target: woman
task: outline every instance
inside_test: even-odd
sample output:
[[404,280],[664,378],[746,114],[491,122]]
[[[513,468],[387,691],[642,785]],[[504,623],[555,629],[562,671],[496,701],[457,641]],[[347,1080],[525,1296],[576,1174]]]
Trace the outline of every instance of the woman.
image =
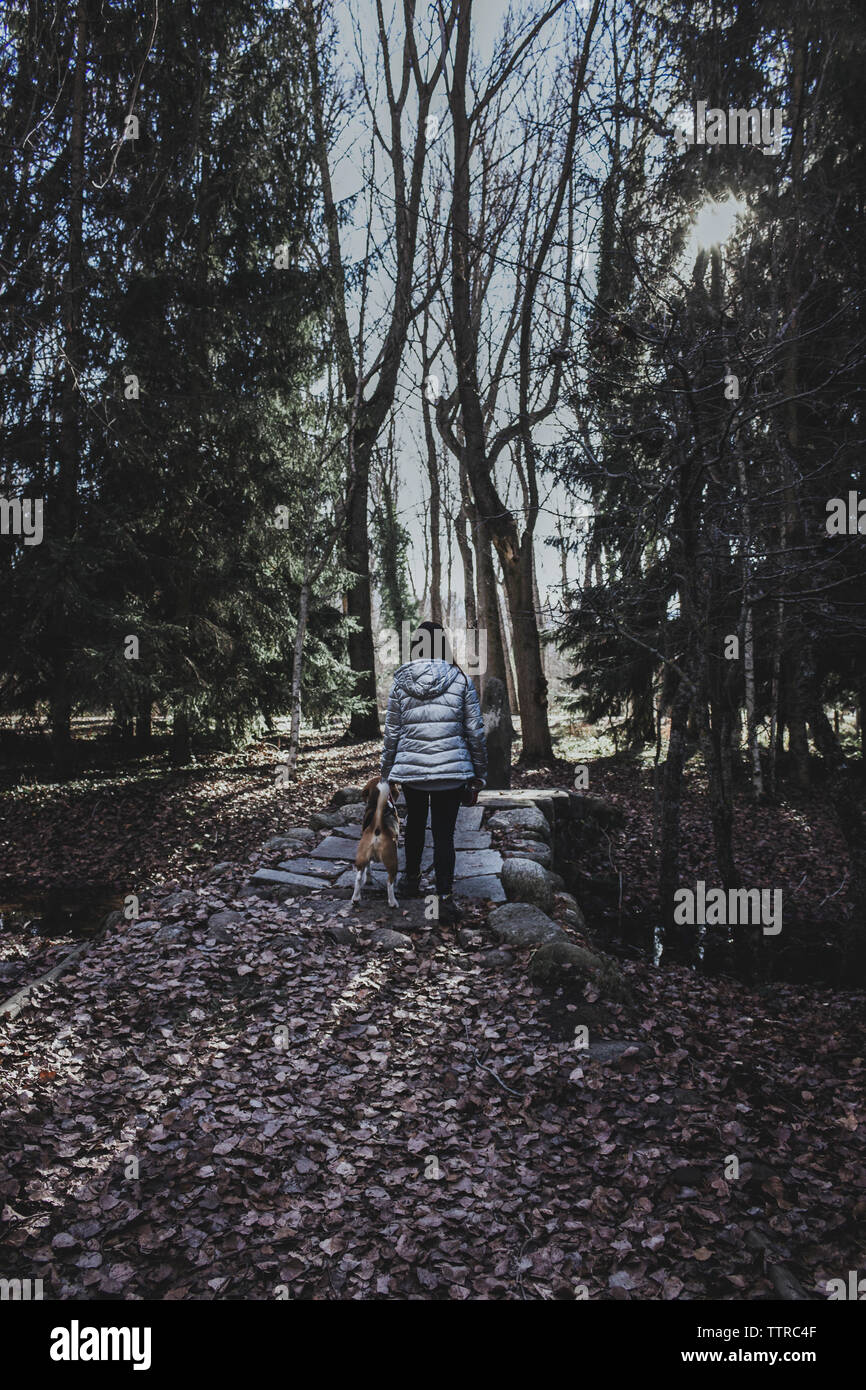
[[485,783],[488,758],[478,697],[470,680],[451,657],[444,630],[439,623],[424,622],[414,634],[409,648],[413,658],[396,671],[386,716],[380,777],[403,785],[407,811],[405,830],[405,872],[397,887],[404,896],[417,898],[429,805],[434,846],[434,864],[440,922],[453,923],[463,917],[452,898],[455,861],[454,833],[457,816],[468,783],[476,793]]

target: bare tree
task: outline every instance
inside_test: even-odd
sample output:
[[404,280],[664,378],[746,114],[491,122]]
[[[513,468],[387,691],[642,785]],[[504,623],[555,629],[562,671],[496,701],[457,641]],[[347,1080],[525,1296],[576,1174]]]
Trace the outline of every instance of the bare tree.
[[[558,402],[572,311],[571,279],[574,245],[570,218],[561,265],[565,288],[561,310],[561,340],[549,355],[550,381],[539,389],[536,361],[538,311],[551,307],[539,302],[555,238],[562,233],[562,216],[571,185],[579,111],[602,0],[595,0],[586,21],[578,55],[565,68],[569,86],[561,151],[555,155],[537,119],[524,118],[518,171],[508,170],[508,195],[497,142],[505,136],[504,92],[512,78],[526,79],[521,63],[563,4],[557,0],[529,18],[519,36],[506,33],[485,87],[471,105],[472,0],[455,0],[456,38],[449,101],[453,132],[451,235],[450,329],[453,340],[462,441],[451,427],[445,400],[437,418],[450,445],[465,463],[480,525],[489,533],[501,563],[519,661],[517,679],[521,718],[523,760],[532,763],[553,760],[547,709],[547,694],[533,594],[533,546],[540,506],[534,429],[552,414]],[[518,264],[511,304],[500,316],[501,346],[490,364],[486,391],[482,385],[482,303],[496,264],[502,228],[516,217],[519,228]],[[522,532],[514,509],[508,506],[495,478],[495,463],[512,442],[521,448],[525,489]],[[508,351],[516,347],[517,401],[504,424],[494,427]],[[478,174],[473,179],[473,158],[481,160]]]
[[[328,269],[332,283],[336,354],[346,400],[348,447],[351,471],[344,540],[347,566],[356,577],[348,596],[348,613],[356,622],[349,640],[349,657],[364,704],[352,717],[349,734],[358,739],[379,739],[379,728],[375,682],[368,533],[368,508],[371,458],[378,436],[393,407],[402,357],[411,323],[424,305],[414,294],[416,249],[428,143],[427,126],[431,100],[444,70],[453,19],[443,16],[441,42],[432,58],[433,45],[428,42],[424,59],[418,52],[415,0],[402,0],[402,33],[396,62],[381,0],[376,0],[377,41],[388,127],[382,130],[369,73],[360,71],[362,90],[377,147],[385,153],[393,198],[387,212],[387,233],[394,255],[393,286],[380,346],[366,361],[363,322],[354,340],[351,325],[351,296],[341,237],[340,216],[331,167],[335,130],[330,100],[333,84],[325,38],[330,10],[328,0],[301,0],[312,76],[314,130],[324,209]],[[371,197],[376,174],[370,169]]]

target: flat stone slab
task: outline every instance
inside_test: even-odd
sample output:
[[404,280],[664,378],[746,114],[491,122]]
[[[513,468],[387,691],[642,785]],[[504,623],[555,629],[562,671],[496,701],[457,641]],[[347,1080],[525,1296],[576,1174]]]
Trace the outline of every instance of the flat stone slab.
[[262,847],[271,851],[277,850],[283,852],[300,848],[305,849],[311,846],[315,840],[315,834],[311,829],[305,828],[296,830],[292,829],[281,835],[271,837]]
[[[487,831],[481,831],[461,830],[458,826],[455,832],[454,841],[455,849],[468,851],[489,849],[492,842],[492,835]],[[425,834],[425,845],[431,849],[433,845],[432,833],[428,830]]]
[[454,890],[455,896],[481,900],[489,899],[495,902],[505,902],[505,894],[500,879],[495,875],[491,874],[455,879]]
[[486,849],[478,851],[457,851],[455,858],[455,878],[460,878],[481,875],[497,875],[501,873],[503,865],[503,859],[498,850]]
[[[483,849],[475,851],[467,851],[457,850],[455,858],[455,878],[459,878],[500,873],[503,865],[502,857],[498,850]],[[311,858],[344,861],[354,861],[355,852],[350,843],[333,835],[322,842],[313,852]],[[401,845],[398,850],[398,867],[402,870],[405,865],[405,850]],[[371,867],[373,871],[381,867],[374,863]],[[430,856],[425,853],[425,862]]]
[[328,881],[324,879],[276,869],[259,869],[251,876],[250,883],[274,884],[296,889],[300,892],[315,891],[321,891],[329,886]]
[[344,860],[354,860],[355,854],[355,846],[352,841],[337,835],[330,835],[312,850],[311,857],[315,859]]
[[482,790],[479,794],[479,804],[483,807],[493,807],[497,809],[513,809],[522,808],[541,800],[568,800],[569,792],[561,788],[536,788],[534,789],[524,789]]
[[[461,829],[459,823],[455,831],[454,843],[457,850],[482,850],[490,847],[492,838],[491,834],[487,831]],[[335,828],[335,835],[351,839],[357,844],[363,829],[360,825],[348,825]],[[432,849],[433,845],[432,831],[428,828],[425,832],[425,848]],[[351,856],[354,858],[354,848]],[[478,808],[466,808],[474,810]]]
[[[369,881],[362,886],[362,891],[372,888],[376,890],[384,891],[384,887],[387,882],[387,876],[380,866],[372,863]],[[354,887],[355,877],[355,871],[354,867],[341,872],[339,877],[334,881],[333,886],[338,889]]]
[[341,863],[322,859],[316,860],[310,857],[302,857],[279,863],[279,869],[290,873],[313,876],[321,879],[325,882],[332,881],[343,871]]
[[[454,889],[455,896],[481,900],[489,899],[498,903],[506,900],[500,879],[494,874],[455,878]],[[371,893],[384,896],[386,890],[387,876],[378,864],[371,865],[371,880],[362,886],[362,897]],[[354,885],[354,868],[343,873],[332,886],[336,889],[352,889]],[[397,889],[397,898],[401,906],[416,902],[423,904],[424,898],[433,892],[433,882],[420,899],[402,899]]]

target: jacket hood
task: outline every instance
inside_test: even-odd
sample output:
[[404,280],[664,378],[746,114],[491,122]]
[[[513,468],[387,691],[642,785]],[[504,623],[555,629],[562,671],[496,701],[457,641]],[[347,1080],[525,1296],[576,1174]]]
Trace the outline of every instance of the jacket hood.
[[419,659],[402,666],[395,675],[395,683],[414,697],[423,700],[436,698],[448,690],[461,673],[458,667],[437,659]]

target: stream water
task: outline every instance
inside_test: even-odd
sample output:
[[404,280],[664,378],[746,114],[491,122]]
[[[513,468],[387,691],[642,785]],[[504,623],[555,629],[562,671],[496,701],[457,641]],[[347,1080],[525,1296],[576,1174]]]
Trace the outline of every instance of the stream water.
[[0,934],[35,935],[76,941],[86,939],[98,934],[108,913],[123,906],[124,897],[111,886],[98,884],[81,887],[16,893],[0,902]]
[[[760,954],[762,972],[767,980],[798,984],[821,983],[845,988],[846,963],[840,942],[824,922],[792,921],[779,937],[768,937],[761,942]],[[587,916],[587,928],[603,949],[627,959],[643,958],[657,965],[662,957],[662,931],[654,914],[622,914],[611,911]],[[695,927],[698,936],[696,969],[708,975],[738,974],[732,932],[724,929],[708,933],[705,927]]]

